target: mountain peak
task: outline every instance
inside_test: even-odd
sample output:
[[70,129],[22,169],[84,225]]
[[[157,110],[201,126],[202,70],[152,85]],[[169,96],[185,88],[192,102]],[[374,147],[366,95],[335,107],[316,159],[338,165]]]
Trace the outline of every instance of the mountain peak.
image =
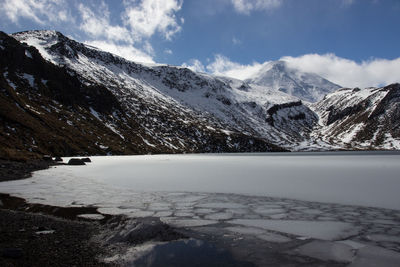
[[323,96],[331,92],[340,88],[340,86],[331,82],[316,74],[312,73],[303,72],[299,70],[289,67],[287,62],[282,60],[273,61],[266,64],[252,77],[246,81],[251,84],[254,84],[271,88],[275,90],[284,92],[309,102],[315,102],[321,100]]
[[62,37],[66,38],[63,34],[55,30],[31,30],[27,31],[17,32],[10,35],[14,37],[16,40],[30,38],[35,38],[43,40],[46,39],[46,40],[52,38],[52,39]]

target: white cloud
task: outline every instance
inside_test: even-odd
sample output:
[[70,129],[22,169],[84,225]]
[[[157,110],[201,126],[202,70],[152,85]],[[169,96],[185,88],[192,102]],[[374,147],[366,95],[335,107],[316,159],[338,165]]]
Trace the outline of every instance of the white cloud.
[[243,65],[239,63],[231,61],[230,59],[222,55],[215,55],[214,61],[207,65],[205,69],[209,72],[215,75],[219,75],[231,77],[239,79],[245,79],[251,76],[257,72],[262,66],[262,64],[255,62],[249,65]]
[[170,49],[166,49],[165,48],[164,53],[168,55],[172,55],[173,53],[174,52]]
[[235,37],[232,38],[232,43],[235,45],[240,45],[241,44],[241,40],[240,40]]
[[[181,31],[184,19],[175,15],[182,8],[183,0],[123,0],[123,6],[124,10],[119,14],[119,18],[111,20],[109,7],[104,0],[98,1],[41,0],[0,0],[0,15],[6,18],[13,23],[17,24],[22,19],[26,19],[38,24],[48,27],[54,28],[54,25],[68,27],[70,32],[75,32],[77,39],[84,40],[88,43],[99,48],[130,59],[143,62],[153,62],[154,50],[150,42],[150,38],[157,32],[169,41],[177,32]],[[76,12],[76,17],[72,16],[72,11]]]
[[123,18],[125,25],[129,26],[137,36],[147,38],[151,37],[154,33],[159,32],[169,41],[174,35],[181,30],[181,24],[185,21],[182,19],[177,19],[175,13],[179,11],[182,7],[182,2],[177,0],[142,0],[139,5],[136,0],[126,1],[124,3],[126,9]]
[[201,72],[207,72],[213,74],[213,75],[226,76],[239,79],[245,79],[251,76],[257,72],[261,68],[263,64],[255,62],[250,65],[243,65],[239,63],[231,61],[230,59],[222,55],[216,54],[213,61],[207,60],[209,62],[205,67],[202,62],[197,59],[192,59],[187,63],[182,64],[183,67],[186,67],[194,71]]
[[[77,6],[83,22],[78,26],[94,40],[87,40],[86,43],[104,50],[134,61],[148,63],[153,63],[154,50],[148,39],[156,33],[160,33],[167,39],[171,39],[174,34],[180,31],[183,18],[177,19],[175,15],[182,7],[182,3],[175,0],[125,0],[123,3],[125,9],[121,15],[123,25],[112,25],[110,21],[110,13],[107,5],[103,1],[96,8],[96,12],[91,8],[81,3]],[[172,50],[166,50],[166,53],[172,54]]]
[[[289,67],[301,70],[302,71],[315,73],[333,82],[345,87],[359,87],[363,88],[372,86],[376,87],[400,82],[400,58],[391,60],[385,59],[373,59],[359,63],[352,60],[338,57],[333,54],[326,54],[322,55],[316,54],[307,54],[299,57],[293,57],[287,56],[280,59],[286,61]],[[198,60],[193,59],[187,64],[182,65],[196,71],[207,72],[216,75],[221,75],[244,80],[254,75],[261,69],[263,65],[268,64],[270,61],[262,63],[255,62],[251,64],[245,65],[232,61],[228,58],[222,55],[216,55],[213,61],[205,66]]]
[[130,43],[133,43],[134,38],[128,29],[117,25],[116,26],[110,25],[109,13],[108,6],[102,1],[97,12],[98,13],[94,13],[92,8],[87,7],[83,4],[78,4],[78,9],[81,15],[82,21],[79,28],[91,36],[95,38],[105,38],[109,40],[118,41],[122,41]]
[[282,4],[282,0],[231,0],[232,3],[235,10],[239,13],[245,14],[248,15],[253,11],[265,11],[273,9],[278,7]]
[[331,81],[345,87],[364,87],[385,85],[396,82],[400,82],[400,58],[391,60],[383,59],[371,59],[360,63],[347,59],[338,57],[333,54],[327,54],[323,55],[315,54],[308,54],[298,57],[283,57],[282,60],[288,61],[289,66],[297,68],[307,72],[314,72]]
[[152,46],[149,41],[144,39],[137,33],[125,26],[116,25],[112,25],[110,21],[110,14],[108,6],[103,0],[97,7],[94,13],[94,9],[81,3],[77,7],[80,13],[82,21],[78,27],[92,38],[92,40],[86,40],[85,43],[100,48],[100,49],[117,55],[125,58],[129,60],[146,63],[154,63],[153,57],[154,51]]
[[133,46],[128,44],[124,45],[116,44],[110,41],[107,41],[96,40],[92,41],[87,41],[84,43],[95,47],[96,47],[100,49],[114,54],[122,57],[129,60],[137,62],[148,63],[154,63],[152,56],[141,50]]
[[1,7],[0,10],[0,14],[4,15],[14,23],[18,23],[21,18],[29,19],[35,22],[40,24],[44,24],[47,22],[55,22],[66,21],[73,18],[67,15],[68,8],[64,0],[2,0],[0,3]]
[[182,66],[188,68],[193,71],[198,72],[206,72],[206,70],[203,64],[197,59],[192,59],[187,63],[183,63]]

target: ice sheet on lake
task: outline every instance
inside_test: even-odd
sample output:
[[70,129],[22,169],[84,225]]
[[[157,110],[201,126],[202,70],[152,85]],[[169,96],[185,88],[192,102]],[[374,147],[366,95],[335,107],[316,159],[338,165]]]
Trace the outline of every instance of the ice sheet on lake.
[[256,227],[263,229],[277,231],[303,237],[306,237],[324,240],[332,240],[343,239],[349,236],[357,234],[359,229],[353,224],[335,221],[307,221],[285,220],[248,219],[247,219],[237,219],[229,221],[231,222],[229,223],[241,225],[245,226]]
[[[66,172],[70,176],[103,184],[108,187],[130,188],[135,191],[148,192],[160,191],[179,192],[232,193],[263,196],[290,198],[311,201],[357,205],[395,209],[400,209],[400,195],[397,190],[400,186],[400,180],[398,176],[400,169],[399,161],[400,155],[387,154],[329,154],[323,155],[302,153],[304,154],[275,154],[199,155],[159,155],[92,157],[93,164],[80,168],[68,166],[42,171],[34,175],[64,176]],[[176,194],[176,200],[181,203],[196,202],[202,199],[201,195],[194,198],[182,199]]]
[[236,226],[234,227],[226,227],[225,229],[232,232],[244,235],[252,235],[256,236],[261,239],[269,242],[278,243],[285,243],[290,241],[293,240],[283,235],[275,233],[267,232],[263,230],[258,228],[246,227],[240,227]]
[[227,220],[232,218],[233,216],[233,214],[231,213],[215,213],[211,214],[205,216],[206,219],[215,220]]
[[400,253],[374,246],[365,246],[367,247],[360,248],[357,252],[357,256],[355,260],[348,266],[350,267],[374,267],[378,266],[393,267],[398,267],[400,262]]
[[387,235],[377,234],[371,234],[373,235],[368,235],[367,238],[374,241],[383,242],[392,242],[400,244],[400,236]]
[[347,263],[351,262],[355,257],[355,253],[352,247],[348,245],[344,244],[325,241],[316,240],[299,247],[297,250],[299,254],[319,259],[326,261],[347,262]]
[[279,234],[267,232],[257,236],[261,239],[269,242],[278,243],[285,243],[291,241],[291,239],[285,236]]

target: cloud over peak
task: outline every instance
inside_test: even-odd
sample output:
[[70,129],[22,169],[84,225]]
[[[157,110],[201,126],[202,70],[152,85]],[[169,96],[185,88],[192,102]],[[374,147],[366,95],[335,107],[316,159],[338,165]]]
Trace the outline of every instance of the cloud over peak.
[[[392,60],[382,59],[373,59],[359,63],[354,61],[336,56],[335,54],[330,53],[328,54],[308,54],[297,57],[287,56],[278,59],[285,61],[289,67],[305,72],[315,73],[335,83],[345,87],[359,87],[364,88],[366,87],[387,85],[393,83],[400,82],[400,57]],[[233,61],[222,55],[216,55],[213,61],[205,66],[196,58],[183,65],[196,71],[201,71],[210,73],[216,75],[226,76],[243,80],[254,76],[262,67],[271,61],[266,61],[263,63],[254,62],[251,64],[241,64]]]
[[290,67],[301,69],[303,71],[316,73],[325,78],[333,82],[346,87],[365,87],[386,85],[391,83],[400,82],[400,57],[392,60],[375,58],[365,61],[359,63],[354,61],[336,56],[335,54],[330,53],[325,55],[313,54],[308,54],[297,57],[282,57],[281,59],[286,61]]

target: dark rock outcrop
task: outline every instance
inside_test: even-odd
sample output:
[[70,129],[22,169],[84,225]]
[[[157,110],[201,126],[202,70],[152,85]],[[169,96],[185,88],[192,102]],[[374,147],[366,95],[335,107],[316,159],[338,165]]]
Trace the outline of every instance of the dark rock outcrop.
[[86,165],[84,161],[81,159],[75,158],[73,158],[68,161],[68,165]]
[[91,161],[91,159],[87,157],[85,158],[81,158],[82,161],[86,163],[90,163]]

